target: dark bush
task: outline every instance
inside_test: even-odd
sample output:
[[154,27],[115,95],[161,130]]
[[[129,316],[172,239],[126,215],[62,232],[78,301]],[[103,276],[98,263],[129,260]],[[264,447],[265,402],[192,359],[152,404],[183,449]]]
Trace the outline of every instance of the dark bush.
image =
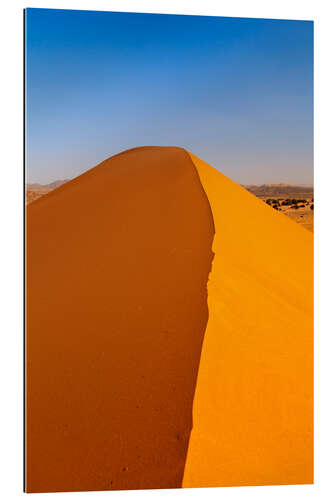
[[297,201],[293,199],[294,200],[289,199],[285,199],[282,203],[283,206],[287,206],[297,203]]

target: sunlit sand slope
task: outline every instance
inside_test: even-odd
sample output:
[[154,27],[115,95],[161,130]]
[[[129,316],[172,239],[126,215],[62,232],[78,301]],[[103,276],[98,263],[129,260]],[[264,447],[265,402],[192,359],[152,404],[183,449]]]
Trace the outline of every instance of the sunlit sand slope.
[[29,492],[181,487],[189,436],[192,426],[192,405],[203,338],[208,316],[206,287],[212,259],[213,221],[209,203],[191,159],[183,149],[148,147],[130,150],[109,159],[91,170],[31,203],[27,208],[27,366],[26,483]]
[[211,205],[215,226],[213,249],[215,255],[208,284],[209,317],[203,346],[193,407],[193,424],[183,482],[183,487],[311,483],[313,479],[312,412],[313,396],[312,360],[313,344],[313,235],[270,207],[196,157],[191,155]]

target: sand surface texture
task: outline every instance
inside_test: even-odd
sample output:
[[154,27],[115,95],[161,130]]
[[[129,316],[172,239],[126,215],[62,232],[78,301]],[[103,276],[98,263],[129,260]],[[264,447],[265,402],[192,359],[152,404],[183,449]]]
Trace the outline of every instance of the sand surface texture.
[[146,147],[130,150],[113,157],[27,206],[27,368],[26,487],[30,492],[312,483],[313,475],[313,235],[192,154],[176,147]]
[[312,413],[313,395],[313,234],[275,210],[198,158],[191,155],[210,203],[214,219],[215,231],[213,250],[215,254],[208,284],[209,318],[204,340],[193,407],[193,424],[183,482],[183,487],[190,487],[311,483],[313,479]]
[[188,154],[180,148],[148,147],[128,151],[111,158],[82,175],[31,203],[27,208],[27,255],[26,448],[26,490],[31,492],[181,487],[189,437],[192,426],[192,405],[203,338],[208,317],[207,298],[207,281],[213,256],[211,251],[214,229],[211,209],[195,168]]

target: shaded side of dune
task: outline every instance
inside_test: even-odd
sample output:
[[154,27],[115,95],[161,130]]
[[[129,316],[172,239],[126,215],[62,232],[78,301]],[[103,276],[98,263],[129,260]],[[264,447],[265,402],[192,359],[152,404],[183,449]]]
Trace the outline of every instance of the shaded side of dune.
[[26,417],[26,483],[28,492],[157,488],[181,487],[192,420],[192,405],[203,338],[208,317],[207,300],[207,280],[213,256],[211,249],[214,227],[210,206],[190,157],[183,149],[149,147],[132,150],[114,157],[32,203],[27,207],[27,248]]
[[313,479],[313,238],[311,233],[272,208],[195,156],[191,155],[210,203],[214,219],[215,233],[213,245],[214,259],[208,283],[208,298],[209,316],[202,351],[193,407],[193,428],[190,439],[183,482],[183,487],[204,487],[311,483]]

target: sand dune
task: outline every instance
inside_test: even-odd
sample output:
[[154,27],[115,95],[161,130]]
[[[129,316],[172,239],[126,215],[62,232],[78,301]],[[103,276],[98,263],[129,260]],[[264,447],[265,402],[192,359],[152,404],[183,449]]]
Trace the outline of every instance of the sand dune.
[[312,481],[312,235],[194,156],[179,148],[145,147],[120,153],[27,206],[27,491],[53,491],[158,488],[260,484],[306,483]]
[[312,234],[270,207],[196,157],[191,155],[211,205],[215,226],[213,249],[215,254],[208,285],[209,318],[205,335],[193,408],[193,424],[183,482],[183,487],[310,483],[313,479],[312,413],[313,399],[312,345],[313,339],[313,243]]
[[181,487],[189,436],[192,425],[192,404],[202,343],[208,315],[206,286],[212,258],[213,221],[209,204],[192,161],[183,149],[154,147],[131,150],[111,158],[84,174],[31,203],[27,210],[27,492],[153,488]]

